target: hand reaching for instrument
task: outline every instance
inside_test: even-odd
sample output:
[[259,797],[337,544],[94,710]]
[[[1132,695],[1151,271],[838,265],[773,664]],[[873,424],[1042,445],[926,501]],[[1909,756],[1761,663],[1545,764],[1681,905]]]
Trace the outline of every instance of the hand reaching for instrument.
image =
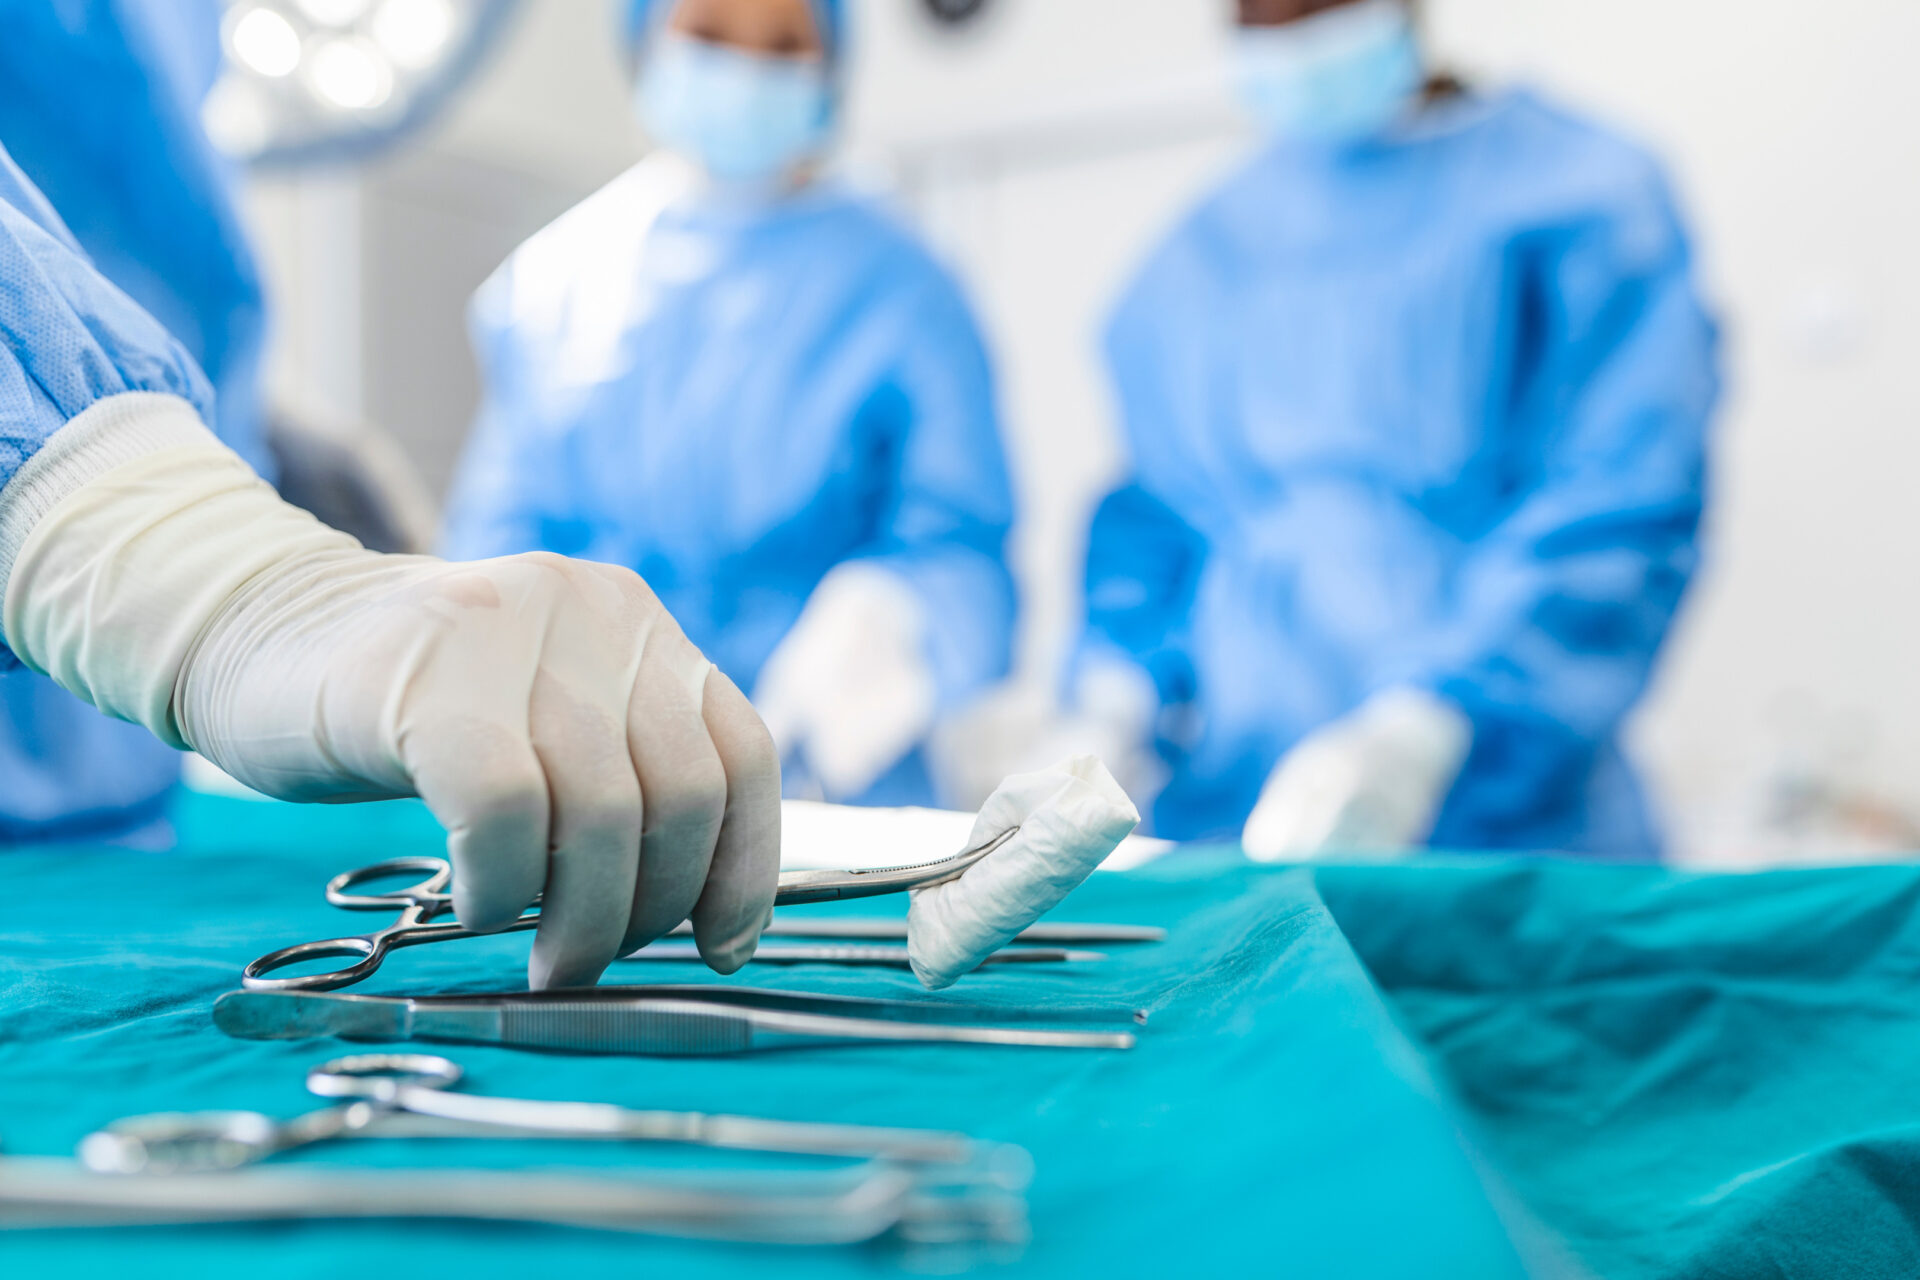
[[477,929],[504,927],[545,892],[529,977],[535,987],[590,984],[611,960],[690,918],[703,958],[724,973],[748,960],[771,910],[779,859],[779,767],[770,738],[745,698],[687,639],[647,586],[628,570],[537,554],[466,564],[372,553],[286,504],[207,432],[184,400],[133,393],[104,402],[63,429],[56,452],[36,461],[88,479],[46,486],[61,495],[30,523],[6,578],[5,635],[19,657],[108,712],[142,723],[176,746],[191,746],[255,789],[284,799],[338,801],[419,795],[447,829],[459,919]]
[[1423,690],[1397,687],[1375,695],[1357,709],[1307,735],[1284,756],[1269,777],[1243,831],[1243,848],[1255,860],[1310,859],[1330,855],[1406,853],[1424,844],[1472,746],[1472,723],[1457,706]]
[[927,734],[934,722],[937,698],[936,680],[925,656],[925,614],[912,589],[886,568],[855,561],[836,568],[820,582],[792,630],[765,664],[753,697],[781,750],[795,758],[818,780],[828,800],[850,801],[868,790]]

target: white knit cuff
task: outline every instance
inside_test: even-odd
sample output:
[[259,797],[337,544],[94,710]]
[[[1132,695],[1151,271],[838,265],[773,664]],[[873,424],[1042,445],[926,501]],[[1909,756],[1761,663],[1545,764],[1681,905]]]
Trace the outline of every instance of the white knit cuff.
[[218,444],[217,439],[202,422],[192,404],[177,396],[152,392],[126,392],[97,401],[56,431],[0,490],[0,599],[4,599],[15,561],[32,530],[53,507],[84,484],[135,458],[182,444]]

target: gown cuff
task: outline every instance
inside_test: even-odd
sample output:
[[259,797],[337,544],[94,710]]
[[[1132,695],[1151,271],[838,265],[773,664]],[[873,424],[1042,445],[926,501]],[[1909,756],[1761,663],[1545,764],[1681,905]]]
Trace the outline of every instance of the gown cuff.
[[99,400],[55,431],[0,490],[0,600],[4,598],[18,554],[39,521],[66,497],[89,482],[127,462],[160,450],[182,445],[215,443],[215,438],[188,401],[169,394],[141,391],[118,394]]

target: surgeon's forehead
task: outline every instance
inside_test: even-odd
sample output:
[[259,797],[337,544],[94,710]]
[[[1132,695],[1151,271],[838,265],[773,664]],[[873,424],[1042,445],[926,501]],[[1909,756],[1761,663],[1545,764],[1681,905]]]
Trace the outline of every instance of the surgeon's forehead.
[[1354,0],[1237,0],[1237,20],[1242,25],[1256,26],[1281,25],[1325,10],[1356,2]]
[[674,29],[716,42],[741,44],[773,52],[811,52],[822,48],[822,39],[811,0],[676,0],[668,22]]

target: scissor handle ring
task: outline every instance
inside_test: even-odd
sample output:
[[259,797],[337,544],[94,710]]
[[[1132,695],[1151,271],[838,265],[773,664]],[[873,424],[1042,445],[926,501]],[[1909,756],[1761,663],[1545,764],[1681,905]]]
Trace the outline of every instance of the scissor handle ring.
[[[439,908],[450,902],[450,895],[445,892],[452,872],[449,862],[439,857],[415,855],[394,858],[337,875],[327,882],[325,897],[331,905],[350,910],[399,910],[411,905]],[[412,885],[383,894],[351,894],[347,890],[370,881],[411,873],[425,873],[426,878]]]
[[465,1074],[459,1065],[444,1057],[413,1053],[374,1053],[336,1058],[309,1070],[305,1085],[311,1093],[321,1097],[365,1099],[381,1103],[392,1103],[402,1087],[413,1087],[440,1090],[452,1088]]
[[[249,963],[243,971],[243,987],[255,991],[329,991],[359,982],[377,970],[387,949],[382,935],[339,938],[301,943],[270,952]],[[344,956],[360,957],[358,962],[336,970],[277,978],[267,976],[271,972],[303,961]]]
[[274,1150],[278,1126],[269,1116],[251,1111],[161,1112],[118,1119],[82,1140],[77,1153],[82,1163],[94,1173],[126,1174],[147,1173],[192,1173],[235,1168],[258,1160]]

